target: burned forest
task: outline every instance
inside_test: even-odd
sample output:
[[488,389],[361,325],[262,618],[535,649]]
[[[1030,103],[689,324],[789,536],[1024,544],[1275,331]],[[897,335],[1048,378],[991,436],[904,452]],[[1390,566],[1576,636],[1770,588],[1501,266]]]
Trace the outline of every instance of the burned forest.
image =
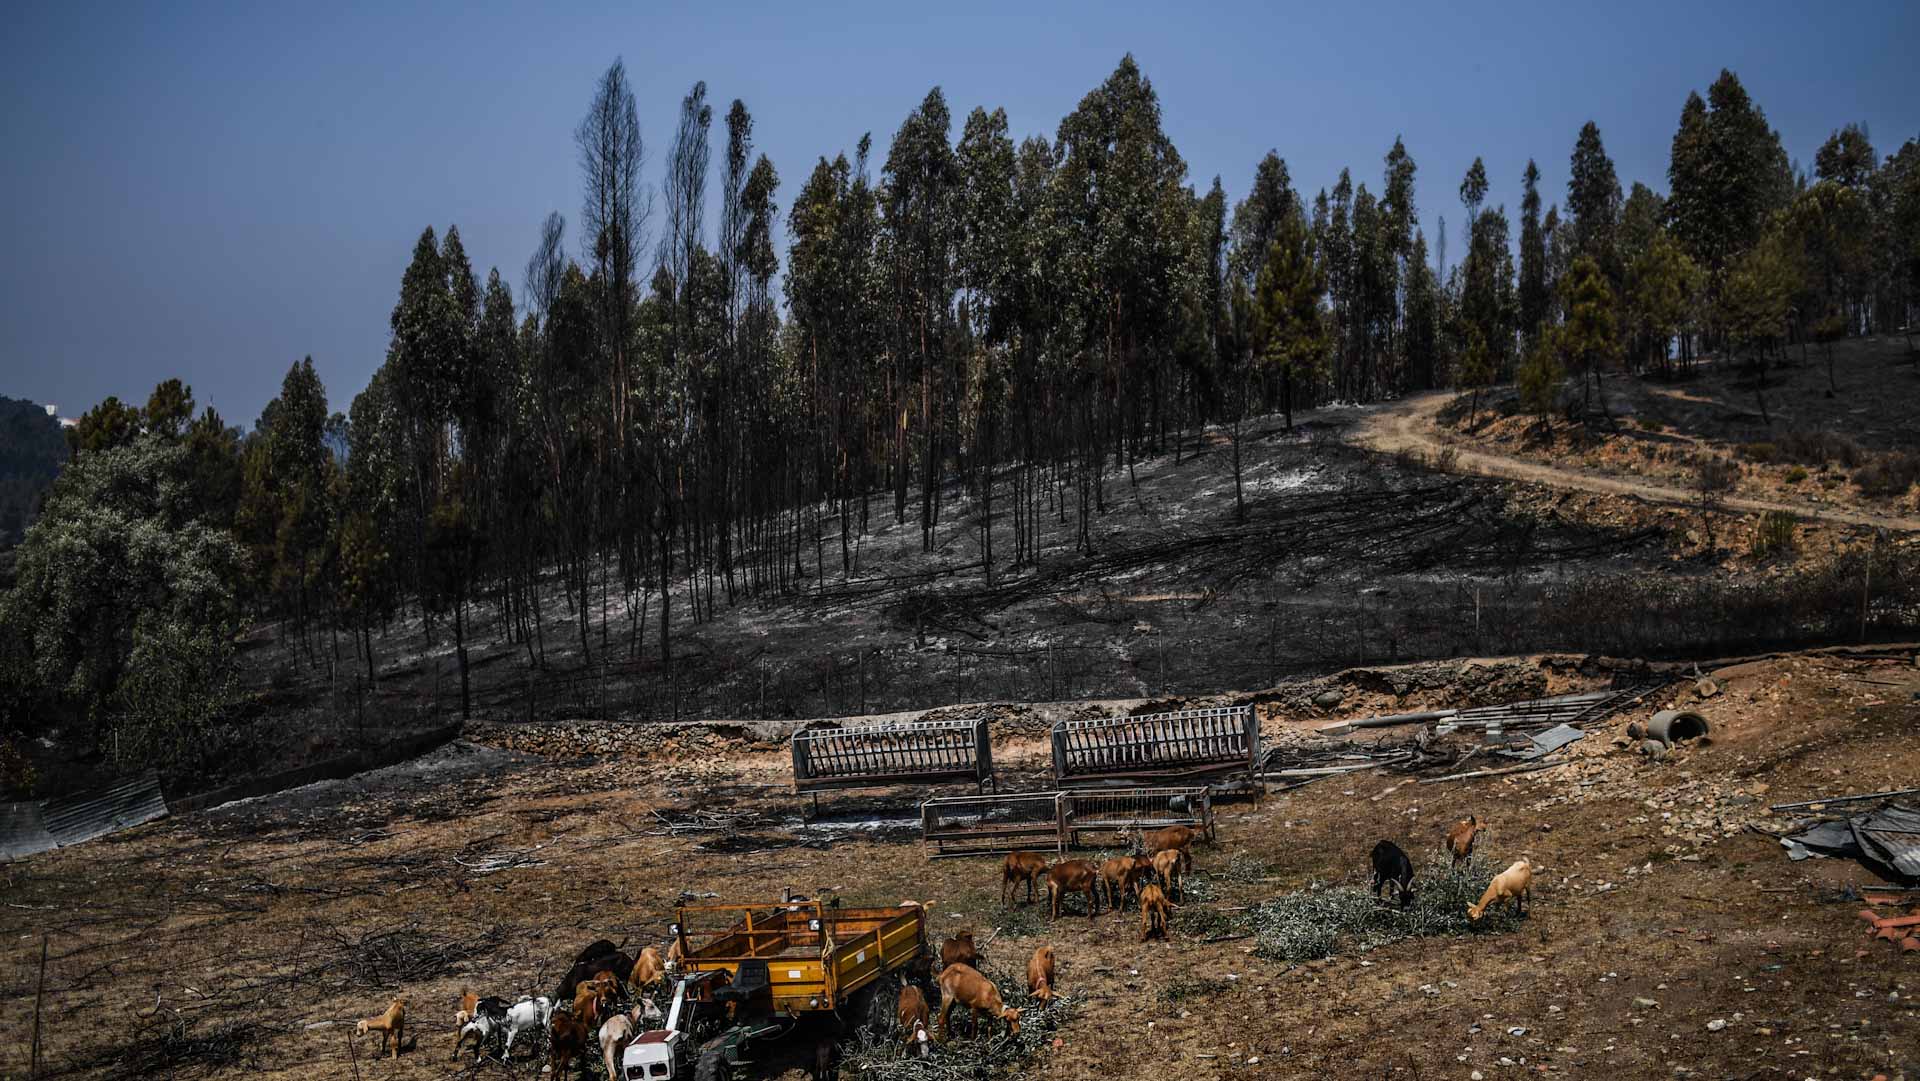
[[[158,37],[74,51],[106,30],[35,11],[21,30],[154,132],[199,117],[169,150],[131,140],[122,165],[66,143],[23,125],[24,251],[64,209],[82,240],[4,300],[7,364],[0,467],[0,1076],[665,1081],[1312,1077],[1920,1077],[1920,131],[1881,32],[1825,82],[1757,45],[1818,38],[1805,12],[1662,12],[1671,39],[1630,50],[1529,12],[1531,115],[1440,19],[1407,14],[1446,49],[1396,61],[1309,13],[1245,12],[1246,36],[1337,44],[1279,68],[1126,11],[1103,13],[1141,51],[1029,64],[1032,19],[979,14],[907,51],[890,17],[822,32],[820,12],[743,15],[767,40],[698,44],[678,16],[602,11],[556,38],[524,12],[462,13],[459,48],[414,11],[152,20],[215,48],[188,62]],[[75,195],[134,174],[223,211],[215,225],[133,190],[116,233]],[[73,132],[98,118],[26,55],[8,83]],[[125,239],[169,248],[178,268],[70,263]],[[1330,88],[1303,125],[1299,79],[1380,81],[1394,111]],[[275,79],[239,69],[218,35],[278,43]],[[75,282],[97,279],[127,318],[74,317]],[[1637,73],[1636,91],[1580,83],[1593,57]],[[469,44],[520,58],[512,77],[479,79]]]

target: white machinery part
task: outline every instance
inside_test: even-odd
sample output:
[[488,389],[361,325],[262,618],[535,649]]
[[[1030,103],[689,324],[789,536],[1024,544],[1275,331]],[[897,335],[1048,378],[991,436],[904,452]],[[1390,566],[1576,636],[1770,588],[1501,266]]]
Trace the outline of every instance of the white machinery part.
[[621,1064],[622,1077],[618,1081],[667,1081],[673,1077],[674,1048],[681,1033],[665,1030],[658,1030],[641,1035],[626,1047]]
[[686,994],[694,979],[688,976],[677,983],[671,1005],[663,1028],[642,1033],[627,1046],[621,1061],[622,1077],[615,1081],[665,1081],[672,1078],[675,1048],[682,1035],[680,1024],[686,1005]]

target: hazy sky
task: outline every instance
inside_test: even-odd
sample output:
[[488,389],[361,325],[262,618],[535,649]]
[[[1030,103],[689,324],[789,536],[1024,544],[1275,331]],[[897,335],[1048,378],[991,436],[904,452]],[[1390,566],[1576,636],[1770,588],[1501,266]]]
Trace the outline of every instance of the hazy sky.
[[974,105],[1006,107],[1015,137],[1046,133],[1131,50],[1158,89],[1168,130],[1202,190],[1216,173],[1238,200],[1263,152],[1277,148],[1307,198],[1349,166],[1377,192],[1382,157],[1400,134],[1418,166],[1418,208],[1431,242],[1439,215],[1450,220],[1449,262],[1460,259],[1458,182],[1475,153],[1486,158],[1494,201],[1517,213],[1520,175],[1529,156],[1539,160],[1547,201],[1563,201],[1567,159],[1580,124],[1597,120],[1625,187],[1639,179],[1664,192],[1667,152],[1685,94],[1734,68],[1801,163],[1842,123],[1865,122],[1881,155],[1920,133],[1920,5],[1910,0],[1859,6],[1763,2],[1551,5],[959,4],[922,16],[909,5],[532,5],[9,4],[0,44],[0,394],[59,403],[72,416],[111,393],[142,402],[155,381],[179,375],[230,420],[250,425],[292,361],[310,353],[341,411],[382,360],[401,272],[422,226],[457,223],[479,274],[497,265],[517,293],[539,221],[552,209],[578,220],[579,195],[572,132],[605,65],[624,56],[638,100],[654,186],[679,99],[696,79],[707,80],[717,122],[735,96],[753,111],[757,144],[779,168],[786,207],[818,156],[846,149],[871,130],[878,160],[903,117],[934,84],[944,88],[958,128]]

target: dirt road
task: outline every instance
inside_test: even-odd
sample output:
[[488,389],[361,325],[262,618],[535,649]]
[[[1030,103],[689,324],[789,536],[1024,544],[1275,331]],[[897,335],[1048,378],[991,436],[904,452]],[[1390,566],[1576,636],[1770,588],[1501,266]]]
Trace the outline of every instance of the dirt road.
[[[1443,391],[1414,396],[1379,407],[1359,422],[1349,438],[1357,445],[1384,452],[1417,451],[1431,455],[1448,446],[1456,452],[1455,468],[1482,475],[1580,491],[1629,496],[1650,502],[1699,506],[1697,492],[1642,480],[1610,476],[1489,453],[1457,443],[1444,442],[1436,432],[1436,414],[1454,395]],[[1718,504],[1727,509],[1749,512],[1783,511],[1804,518],[1899,532],[1920,532],[1920,519],[1876,514],[1858,510],[1723,495]]]

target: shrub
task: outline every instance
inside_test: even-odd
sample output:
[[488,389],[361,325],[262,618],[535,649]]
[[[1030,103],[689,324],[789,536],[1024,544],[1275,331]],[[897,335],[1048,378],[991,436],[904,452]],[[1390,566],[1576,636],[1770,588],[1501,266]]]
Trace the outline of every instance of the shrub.
[[1454,472],[1458,462],[1459,453],[1457,448],[1449,445],[1441,448],[1437,451],[1433,461],[1433,468],[1440,472]]
[[1821,430],[1799,430],[1786,433],[1778,439],[1775,445],[1779,460],[1813,466],[1820,466],[1832,462],[1847,468],[1854,468],[1866,460],[1867,454],[1854,440],[1842,434]]
[[1750,544],[1750,554],[1756,558],[1763,559],[1791,551],[1795,545],[1795,528],[1797,520],[1793,514],[1782,511],[1769,511],[1762,515],[1757,522]]
[[1807,469],[1800,465],[1795,465],[1785,474],[1785,482],[1791,484],[1797,484],[1805,481],[1809,475]]
[[1739,468],[1734,463],[1714,455],[1702,454],[1694,458],[1695,488],[1703,494],[1716,494],[1731,490],[1739,477]]
[[1767,442],[1744,443],[1739,449],[1739,453],[1748,460],[1761,463],[1769,463],[1775,460],[1778,450],[1776,444]]
[[1873,497],[1895,497],[1903,494],[1916,483],[1920,483],[1920,453],[1902,451],[1879,456],[1856,470],[1853,475],[1853,481],[1865,495]]

